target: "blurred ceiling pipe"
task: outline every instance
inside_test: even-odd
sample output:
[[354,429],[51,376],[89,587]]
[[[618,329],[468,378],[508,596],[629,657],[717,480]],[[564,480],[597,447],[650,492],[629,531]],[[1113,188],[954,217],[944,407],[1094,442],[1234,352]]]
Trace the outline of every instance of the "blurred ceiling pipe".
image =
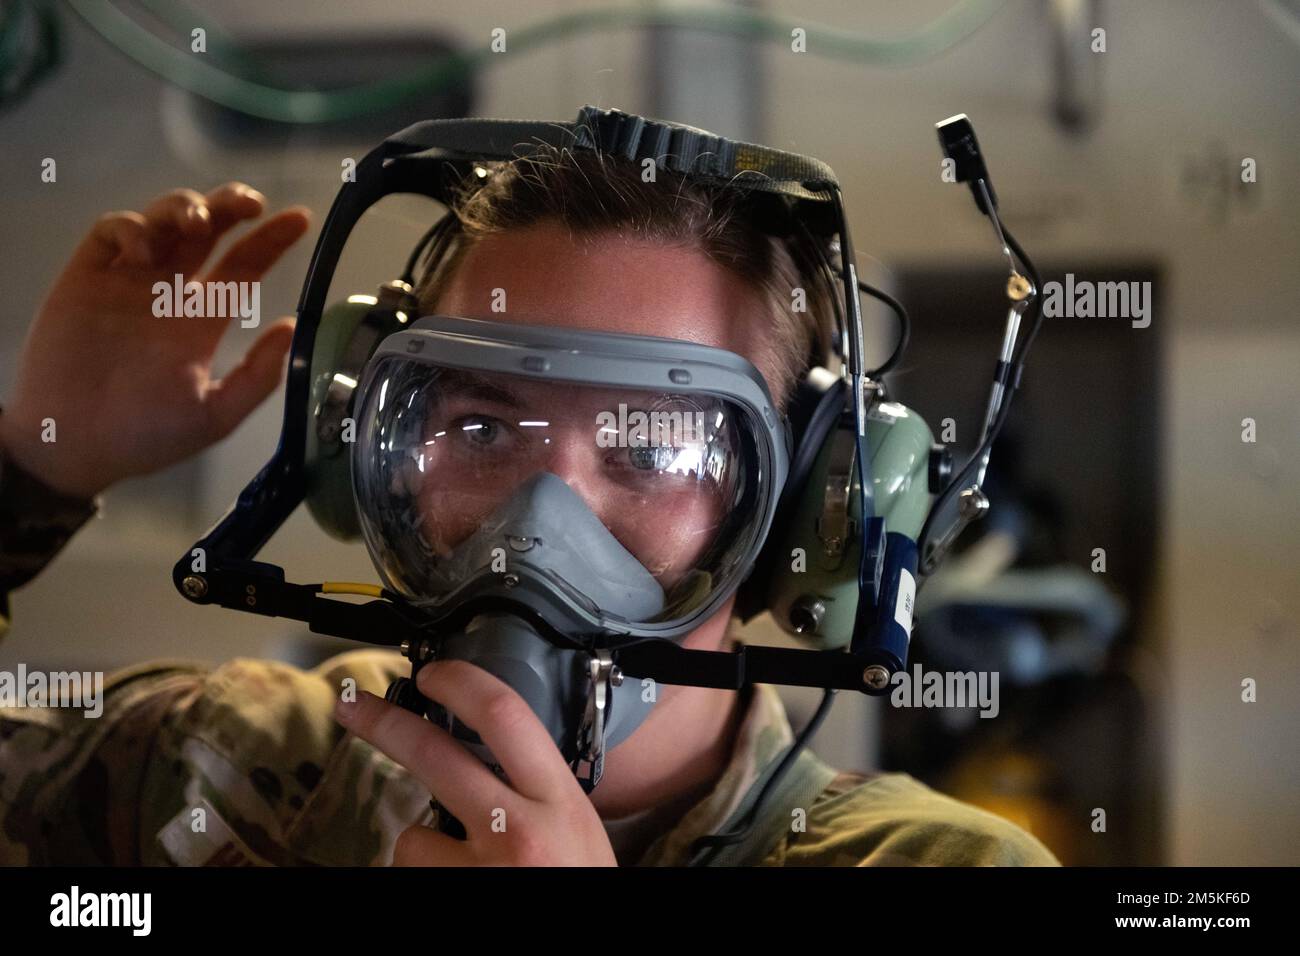
[[1052,62],[1052,114],[1063,130],[1072,135],[1082,135],[1088,132],[1096,122],[1100,110],[1102,53],[1094,52],[1092,31],[1101,26],[1101,0],[1047,0],[1053,57]]
[[[644,80],[648,100],[647,115],[716,131],[728,137],[754,142],[765,142],[765,120],[769,106],[767,102],[762,38],[697,30],[687,26],[656,24],[646,28]],[[746,15],[764,12],[763,0],[730,0],[722,6]]]

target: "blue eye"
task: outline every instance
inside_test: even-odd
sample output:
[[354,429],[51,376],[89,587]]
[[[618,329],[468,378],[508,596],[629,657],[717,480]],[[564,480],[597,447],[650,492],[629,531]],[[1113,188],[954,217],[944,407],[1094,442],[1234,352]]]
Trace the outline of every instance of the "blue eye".
[[467,440],[472,443],[482,445],[489,445],[494,443],[499,436],[500,430],[500,423],[495,419],[479,416],[469,416],[462,420],[460,427]]

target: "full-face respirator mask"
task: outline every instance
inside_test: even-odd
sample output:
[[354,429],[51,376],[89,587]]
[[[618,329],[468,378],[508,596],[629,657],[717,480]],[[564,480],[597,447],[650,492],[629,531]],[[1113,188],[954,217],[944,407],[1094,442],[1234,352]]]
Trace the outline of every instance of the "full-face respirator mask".
[[[996,201],[969,123],[961,115],[939,125],[942,146],[992,222],[1010,264],[1008,320],[980,446],[960,470],[917,413],[887,398],[882,378],[906,343],[879,369],[864,368],[860,291],[898,303],[859,282],[838,184],[830,168],[816,160],[628,114],[585,107],[574,124],[432,119],[387,139],[363,160],[334,203],[317,243],[299,306],[280,447],[227,514],[175,567],[175,584],[189,600],[305,621],[317,632],[400,648],[412,665],[412,678],[394,682],[387,697],[441,724],[500,772],[474,731],[417,692],[413,677],[430,659],[466,659],[505,681],[531,705],[587,791],[600,783],[606,753],[636,731],[654,707],[656,682],[736,689],[758,682],[822,687],[883,694],[906,663],[916,589],[966,524],[988,509],[980,485],[1040,316],[1035,269],[996,219]],[[423,194],[446,205],[480,164],[513,160],[546,145],[644,162],[717,186],[749,191],[780,210],[825,249],[824,277],[842,291],[834,351],[801,382],[788,408],[779,409],[752,363],[729,351],[675,339],[418,313],[410,274],[326,308],[325,295],[350,231],[368,207],[393,192]],[[289,584],[282,569],[256,560],[257,551],[304,500],[319,524],[336,537],[365,542],[382,584]],[[688,650],[681,641],[733,602],[742,619],[769,610],[778,624],[812,646],[807,650],[746,645],[729,652]],[[330,598],[337,591],[369,594],[365,605]],[[445,218],[420,245],[445,241]]]
[[622,741],[647,715],[653,699],[636,681],[611,687],[600,726],[585,720],[589,650],[553,646],[525,618],[501,609],[503,602],[525,605],[548,626],[580,644],[590,636],[682,638],[711,616],[735,591],[757,555],[787,469],[786,437],[760,374],[737,355],[698,344],[651,337],[430,316],[384,339],[359,386],[352,476],[362,534],[387,589],[435,620],[481,608],[456,634],[442,636],[438,656],[464,658],[496,674],[525,696],[571,760],[580,732],[604,737],[598,754]]

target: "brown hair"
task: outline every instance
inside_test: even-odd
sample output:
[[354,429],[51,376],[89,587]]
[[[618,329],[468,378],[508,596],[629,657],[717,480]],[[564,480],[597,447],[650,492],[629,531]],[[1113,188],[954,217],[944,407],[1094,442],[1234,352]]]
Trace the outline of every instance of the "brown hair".
[[[768,222],[777,197],[720,185],[709,185],[657,168],[654,182],[645,182],[637,164],[594,151],[550,148],[529,157],[482,166],[485,175],[469,175],[452,203],[449,237],[433,243],[416,290],[422,311],[431,311],[470,244],[484,236],[554,220],[583,235],[612,229],[668,244],[689,243],[738,276],[758,285],[770,307],[769,335],[762,337],[756,360],[776,377],[769,384],[778,405],[784,406],[812,357],[825,355],[830,340],[835,302],[833,280],[823,266],[824,254],[805,231],[796,230],[777,236]],[[795,311],[794,289],[804,289],[804,310]]]

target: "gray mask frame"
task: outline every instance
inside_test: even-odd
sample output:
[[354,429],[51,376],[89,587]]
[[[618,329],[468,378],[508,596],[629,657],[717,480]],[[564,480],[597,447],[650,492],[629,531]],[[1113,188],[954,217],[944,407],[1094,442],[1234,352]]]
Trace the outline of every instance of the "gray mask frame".
[[[507,592],[498,575],[472,580],[439,600],[422,603],[435,618],[453,613],[460,602],[502,589],[501,594],[529,606],[561,632],[612,637],[681,639],[713,616],[737,589],[754,564],[768,534],[787,475],[792,444],[788,423],[776,408],[762,374],[744,357],[723,349],[677,339],[435,315],[423,317],[385,339],[366,364],[354,408],[364,409],[383,360],[391,357],[468,371],[501,373],[545,381],[702,393],[728,400],[746,412],[758,447],[754,449],[760,481],[754,535],[735,563],[731,580],[720,583],[708,601],[684,616],[666,621],[644,621],[602,608],[565,589],[556,588],[545,575],[515,575]],[[357,474],[365,451],[354,449],[354,496],[358,494]]]

